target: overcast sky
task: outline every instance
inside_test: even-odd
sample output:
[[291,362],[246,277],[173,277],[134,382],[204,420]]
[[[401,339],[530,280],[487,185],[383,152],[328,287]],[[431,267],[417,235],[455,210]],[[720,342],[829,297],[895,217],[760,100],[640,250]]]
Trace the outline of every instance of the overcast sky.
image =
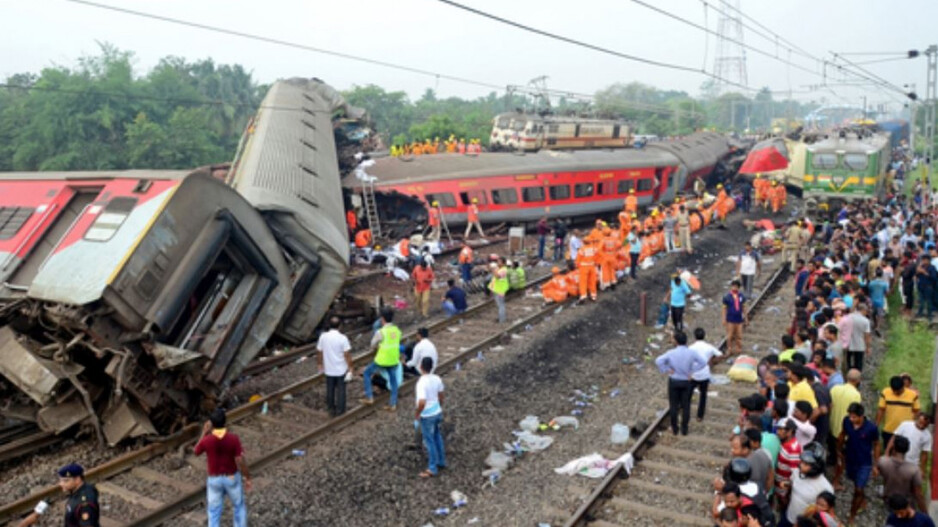
[[[497,85],[522,84],[539,75],[548,75],[551,88],[590,93],[614,83],[636,81],[698,94],[704,75],[654,67],[572,46],[485,19],[433,0],[304,0],[99,0],[103,3],[386,61]],[[390,90],[405,90],[414,98],[431,86],[442,96],[472,97],[487,94],[491,89],[392,69],[141,18],[59,0],[0,0],[0,19],[5,21],[0,37],[0,76],[39,69],[54,64],[72,66],[81,55],[97,53],[97,42],[108,42],[136,53],[138,71],[145,72],[166,54],[194,60],[210,57],[218,63],[242,63],[261,83],[292,76],[320,77],[340,89],[373,83]],[[832,58],[829,52],[898,51],[924,48],[938,39],[933,28],[938,15],[936,0],[871,1],[841,0],[741,0],[742,11],[816,57]],[[713,71],[717,39],[629,0],[586,0],[560,3],[542,0],[463,0],[467,5],[539,28],[633,55]],[[868,95],[870,103],[899,100],[901,95],[835,85],[836,94],[804,87],[822,82],[821,75],[804,72],[747,50],[748,86],[794,91],[797,99],[860,104],[860,95]],[[926,58],[868,65],[872,72],[897,85],[915,81],[922,96],[925,90]],[[700,24],[705,24],[705,7],[701,0],[647,0],[654,5]],[[744,27],[744,42],[787,59],[790,52]],[[819,73],[818,63],[794,53],[791,61]],[[716,31],[720,14],[711,7],[706,17],[707,26]],[[853,61],[881,58],[852,56]]]

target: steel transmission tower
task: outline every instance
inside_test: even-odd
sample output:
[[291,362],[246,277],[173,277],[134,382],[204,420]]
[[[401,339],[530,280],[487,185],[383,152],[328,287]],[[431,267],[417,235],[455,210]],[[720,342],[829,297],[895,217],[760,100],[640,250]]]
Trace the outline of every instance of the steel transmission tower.
[[735,83],[739,85],[748,85],[748,80],[745,50],[743,46],[743,27],[740,12],[740,0],[720,0],[724,6],[720,13],[717,30],[718,34],[716,52],[713,69],[719,93],[723,93]]

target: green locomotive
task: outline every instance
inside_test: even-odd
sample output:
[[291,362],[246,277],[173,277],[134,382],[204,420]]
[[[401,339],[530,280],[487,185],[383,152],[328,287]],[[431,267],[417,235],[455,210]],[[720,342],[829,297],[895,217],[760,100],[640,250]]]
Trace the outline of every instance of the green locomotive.
[[858,130],[842,130],[806,146],[806,154],[804,160],[803,196],[809,209],[835,211],[847,202],[881,197],[888,189],[887,181],[891,152],[889,134],[862,129]]

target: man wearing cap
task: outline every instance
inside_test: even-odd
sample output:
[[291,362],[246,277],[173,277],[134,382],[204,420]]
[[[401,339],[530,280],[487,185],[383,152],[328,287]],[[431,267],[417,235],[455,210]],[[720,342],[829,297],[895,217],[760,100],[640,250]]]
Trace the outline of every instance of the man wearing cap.
[[[65,527],[100,527],[99,519],[100,511],[98,500],[98,491],[94,486],[84,481],[84,468],[75,462],[61,467],[57,472],[59,479],[58,485],[67,497],[65,509]],[[30,515],[23,519],[17,526],[21,527],[38,524],[42,516],[48,508],[48,503],[41,501]]]
[[484,232],[479,221],[479,215],[478,198],[472,198],[471,203],[467,209],[467,227],[464,236],[467,241],[471,233],[474,226],[479,233],[480,238],[484,238]]

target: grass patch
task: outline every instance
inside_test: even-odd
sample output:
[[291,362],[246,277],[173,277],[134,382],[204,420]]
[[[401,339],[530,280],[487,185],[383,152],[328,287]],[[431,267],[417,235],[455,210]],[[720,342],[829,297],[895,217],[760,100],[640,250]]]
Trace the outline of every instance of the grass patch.
[[897,290],[893,292],[889,299],[889,313],[887,317],[888,326],[886,343],[887,347],[886,354],[875,376],[875,385],[878,392],[889,385],[889,377],[905,372],[910,373],[919,392],[923,411],[931,402],[931,372],[936,348],[935,335],[924,322],[908,321],[901,315],[901,301]]

